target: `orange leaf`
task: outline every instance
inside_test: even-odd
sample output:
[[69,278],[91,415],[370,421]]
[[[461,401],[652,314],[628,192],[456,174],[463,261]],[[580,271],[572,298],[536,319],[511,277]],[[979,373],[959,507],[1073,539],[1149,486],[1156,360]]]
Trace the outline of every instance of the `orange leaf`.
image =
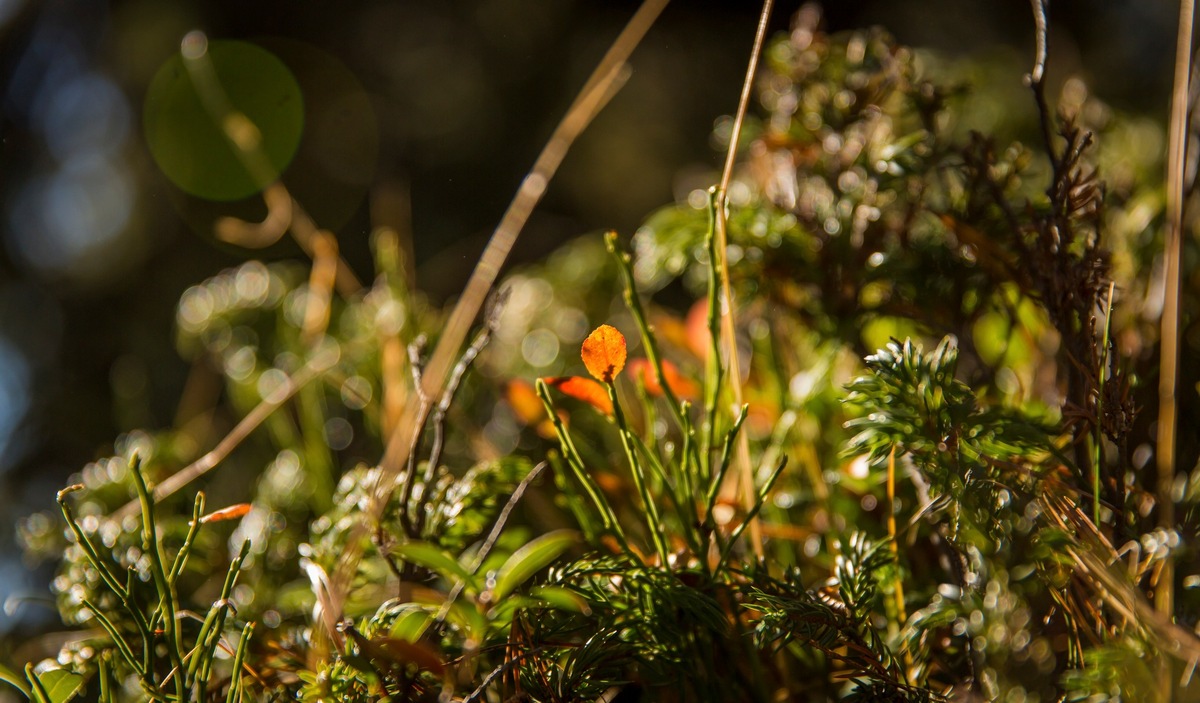
[[602,325],[593,331],[583,343],[581,353],[582,359],[590,374],[596,379],[605,383],[611,383],[624,367],[627,355],[625,337],[616,329],[608,325]]
[[690,351],[689,333],[684,319],[673,316],[661,310],[657,310],[652,313],[652,320],[655,336],[660,342],[664,342],[672,348]]
[[[663,375],[668,386],[675,395],[681,399],[695,400],[700,394],[700,388],[696,382],[683,375],[673,363],[667,360],[663,360]],[[647,359],[638,358],[629,362],[629,368],[632,375],[636,378],[640,379],[647,392],[653,396],[660,397],[664,394],[651,364]]]
[[541,379],[548,385],[555,388],[567,396],[589,403],[605,414],[613,415],[613,405],[604,386],[589,378],[574,377],[549,377]]
[[250,511],[252,506],[248,503],[240,503],[210,513],[200,518],[200,524],[212,522],[231,520],[240,518],[246,515]]
[[690,309],[686,318],[686,327],[689,347],[694,354],[701,359],[707,359],[711,345],[711,339],[708,327],[708,304],[706,299],[698,299]]
[[[545,438],[554,438],[556,433],[552,421],[547,417],[545,408],[533,385],[522,379],[513,379],[506,384],[506,399],[516,417],[522,424],[533,427],[539,435]],[[567,414],[559,409],[558,414],[565,424],[567,421]]]
[[506,384],[506,399],[518,419],[526,425],[533,425],[543,420],[546,416],[546,411],[532,384],[522,379],[513,379]]

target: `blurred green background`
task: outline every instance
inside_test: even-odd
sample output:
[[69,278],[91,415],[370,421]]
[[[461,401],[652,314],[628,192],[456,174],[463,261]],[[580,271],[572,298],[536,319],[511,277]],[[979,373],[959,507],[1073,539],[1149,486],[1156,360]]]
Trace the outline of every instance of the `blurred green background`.
[[[290,239],[259,251],[218,242],[211,228],[221,214],[261,220],[264,205],[236,179],[197,175],[197,144],[163,144],[156,126],[181,116],[169,106],[171,63],[185,34],[199,28],[216,41],[244,41],[222,77],[265,71],[279,98],[262,108],[281,122],[266,134],[284,140],[273,152],[284,181],[320,224],[337,233],[345,256],[362,277],[371,272],[367,241],[375,213],[409,235],[420,287],[439,301],[458,291],[509,199],[559,117],[637,3],[611,0],[491,0],[440,2],[166,2],[162,0],[0,0],[0,165],[0,597],[0,637],[13,641],[58,619],[45,602],[49,568],[24,569],[14,543],[15,518],[52,505],[55,490],[88,461],[108,453],[122,431],[171,426],[189,374],[174,348],[175,305],[184,289],[246,258],[281,259],[300,254]],[[671,5],[634,56],[630,82],[573,149],[517,246],[515,261],[536,260],[569,238],[611,227],[628,236],[649,212],[714,179],[721,160],[710,138],[715,120],[735,107],[759,6],[754,2],[686,1]],[[1121,110],[1165,121],[1176,6],[1164,1],[1113,0],[1103,3],[1056,0],[1051,8],[1051,84],[1081,76],[1095,93]],[[1028,99],[1020,80],[1033,55],[1029,3],[986,0],[830,2],[824,24],[831,30],[882,24],[907,44],[1003,67],[1003,94]],[[783,1],[777,8],[773,28],[784,32],[799,3]]]

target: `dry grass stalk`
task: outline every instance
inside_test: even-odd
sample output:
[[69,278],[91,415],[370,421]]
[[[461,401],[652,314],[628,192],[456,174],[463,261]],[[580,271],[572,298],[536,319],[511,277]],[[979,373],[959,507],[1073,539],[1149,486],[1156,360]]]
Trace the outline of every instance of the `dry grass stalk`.
[[[713,264],[718,267],[721,289],[721,331],[728,356],[729,377],[734,407],[741,407],[744,403],[738,350],[736,340],[735,311],[728,268],[727,193],[735,164],[741,130],[747,110],[774,0],[764,0],[730,137],[730,141],[716,198],[715,237],[719,260]],[[744,509],[749,513],[755,502],[755,480],[746,433],[739,433],[736,446],[736,459],[739,469],[741,497]],[[762,559],[764,555],[761,526],[758,517],[752,517],[749,526],[749,538],[756,557]],[[727,497],[738,490],[731,480],[731,489],[725,490]]]
[[[1194,0],[1181,0],[1180,7],[1170,125],[1167,182],[1167,230],[1164,244],[1165,274],[1164,306],[1161,321],[1161,344],[1157,449],[1157,492],[1159,524],[1164,529],[1172,529],[1175,522],[1174,498],[1172,494],[1175,472],[1175,454],[1177,415],[1176,391],[1178,384],[1180,305],[1181,298],[1180,267],[1182,251],[1183,197],[1188,105],[1188,79],[1191,66]],[[1160,616],[1170,619],[1174,606],[1174,570],[1169,556],[1155,589],[1155,607]],[[1171,690],[1169,672],[1164,664],[1162,675],[1166,686],[1162,694],[1169,699]]]

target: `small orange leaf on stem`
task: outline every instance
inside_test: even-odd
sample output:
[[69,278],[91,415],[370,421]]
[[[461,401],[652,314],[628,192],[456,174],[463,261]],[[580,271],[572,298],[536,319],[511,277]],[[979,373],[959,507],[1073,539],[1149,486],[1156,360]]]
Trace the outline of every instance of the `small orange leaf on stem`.
[[582,345],[581,356],[590,374],[600,382],[611,383],[624,367],[627,355],[626,339],[614,326],[602,325],[592,332]]
[[613,415],[613,406],[607,392],[603,386],[595,381],[582,377],[572,377],[549,377],[541,379],[549,386],[555,388],[569,397],[589,403],[605,414]]
[[250,512],[252,506],[248,503],[240,503],[215,511],[203,516],[199,520],[201,524],[212,522],[231,520],[241,518]]

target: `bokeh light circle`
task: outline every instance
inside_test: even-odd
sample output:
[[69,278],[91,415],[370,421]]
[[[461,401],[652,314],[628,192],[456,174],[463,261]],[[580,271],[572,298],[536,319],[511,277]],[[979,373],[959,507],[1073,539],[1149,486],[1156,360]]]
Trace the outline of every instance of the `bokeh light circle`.
[[[191,195],[213,201],[232,201],[247,197],[260,190],[263,184],[255,183],[205,107],[180,54],[176,54],[159,69],[148,88],[143,114],[146,139],[151,153],[158,166],[175,185]],[[241,41],[215,40],[208,42],[205,60],[210,60],[220,85],[234,110],[242,113],[256,126],[261,138],[261,149],[277,178],[296,154],[304,127],[304,102],[299,84],[285,64],[272,53],[256,45]]]

